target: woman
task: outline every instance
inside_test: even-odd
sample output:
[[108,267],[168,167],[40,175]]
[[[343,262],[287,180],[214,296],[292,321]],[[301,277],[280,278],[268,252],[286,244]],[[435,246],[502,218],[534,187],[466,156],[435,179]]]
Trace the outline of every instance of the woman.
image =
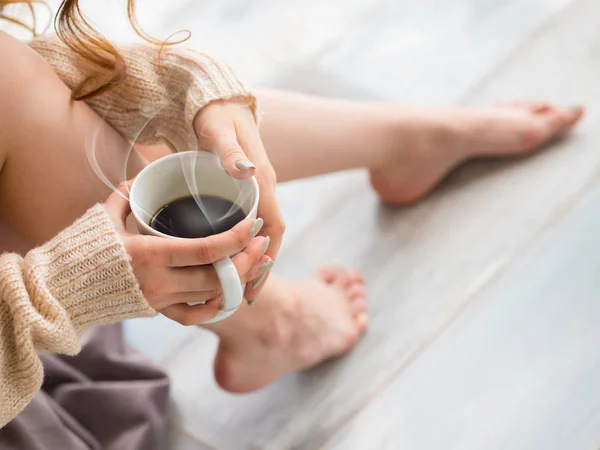
[[[284,228],[275,195],[275,173],[280,181],[360,167],[369,168],[373,187],[384,202],[397,205],[413,202],[427,194],[450,170],[471,157],[523,155],[568,131],[582,116],[582,108],[560,108],[547,104],[518,103],[485,110],[415,110],[387,104],[354,103],[280,92],[249,93],[225,65],[175,46],[137,46],[117,50],[91,29],[79,14],[76,0],[65,0],[59,10],[57,31],[62,41],[51,37],[35,38],[28,47],[5,34],[0,35],[5,64],[0,68],[0,213],[2,228],[0,267],[0,427],[12,421],[0,435],[1,445],[40,445],[31,429],[47,429],[61,443],[49,448],[153,448],[165,414],[166,384],[163,374],[140,361],[126,362],[105,355],[135,358],[123,347],[118,328],[99,328],[85,335],[87,346],[78,358],[43,357],[47,378],[43,392],[38,392],[44,378],[40,351],[73,355],[80,351],[79,337],[90,327],[160,313],[185,325],[195,324],[215,316],[219,306],[219,286],[211,262],[243,249],[234,259],[242,280],[248,283],[248,303],[228,320],[207,326],[221,339],[214,367],[216,379],[223,388],[237,393],[258,389],[288,372],[306,368],[350,349],[367,324],[363,279],[354,270],[326,268],[300,284],[266,276],[277,254]],[[228,233],[187,243],[128,233],[127,181],[150,159],[164,154],[163,140],[178,150],[203,149],[215,152],[233,177],[257,176],[261,189],[260,220],[242,222]],[[140,380],[153,383],[146,402],[136,403],[136,394],[120,408],[101,409],[97,390],[88,404],[83,400],[94,386],[89,380]],[[76,398],[59,386],[62,379],[79,383]],[[148,425],[145,431],[124,436],[133,425],[126,418]],[[150,146],[138,152],[129,152],[133,141]],[[188,300],[207,299],[206,305],[187,306]],[[121,369],[119,376],[105,369],[113,363]],[[106,182],[120,187],[111,194]],[[262,115],[260,134],[256,123]]]

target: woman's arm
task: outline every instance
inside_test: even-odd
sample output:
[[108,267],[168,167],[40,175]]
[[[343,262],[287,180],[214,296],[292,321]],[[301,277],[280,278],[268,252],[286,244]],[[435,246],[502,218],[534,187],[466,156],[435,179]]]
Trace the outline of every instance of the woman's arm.
[[[120,46],[120,51],[127,65],[127,75],[123,82],[103,93],[86,101],[97,113],[128,139],[143,144],[153,144],[164,137],[180,151],[197,149],[197,139],[193,126],[194,118],[203,107],[216,100],[238,99],[248,104],[256,119],[256,98],[248,92],[229,67],[204,54],[178,47],[160,47],[148,45]],[[89,76],[97,72],[98,68],[68,48],[55,36],[43,36],[33,40],[29,45],[50,63],[59,76],[71,89],[75,89]]]
[[[253,219],[246,219],[227,232],[205,238],[182,241],[128,233],[124,225],[130,211],[127,196],[128,184],[123,183],[108,199],[104,205],[97,205],[47,243],[28,252],[24,258],[15,254],[0,254],[0,429],[22,410],[41,387],[43,376],[43,368],[37,353],[44,351],[73,355],[80,351],[79,336],[88,327],[134,318],[155,316],[158,311],[184,325],[198,324],[216,316],[220,308],[218,281],[212,263],[234,253],[232,260],[243,284],[254,279],[260,274],[260,268],[269,258],[263,255],[266,238],[253,236]],[[191,296],[205,300],[205,304],[190,306],[186,303]]]
[[112,223],[103,206],[97,205],[89,210],[85,215],[46,244],[27,253],[24,258],[15,254],[0,254],[0,429],[22,410],[40,388],[43,378],[43,368],[37,353],[44,351],[74,355],[80,350],[79,337],[88,326],[114,322],[136,317],[149,317],[157,314],[143,296],[130,265],[130,259]]
[[[103,206],[95,206],[73,225],[65,226],[89,206],[103,197],[104,191],[95,192],[94,180],[90,179],[84,148],[87,136],[104,125],[83,103],[70,104],[69,92],[38,54],[0,31],[0,46],[8,64],[0,64],[0,162],[6,161],[0,173],[0,232],[6,228],[20,231],[27,249],[37,242],[38,247],[21,256],[12,254],[0,254],[0,428],[20,411],[34,395],[42,381],[42,367],[37,353],[43,351],[72,354],[79,350],[78,337],[85,328],[92,325],[154,315],[158,310],[183,324],[195,324],[216,316],[220,303],[211,300],[219,288],[212,263],[227,255],[236,254],[232,259],[244,284],[256,278],[267,257],[262,255],[265,237],[252,237],[252,219],[245,220],[226,233],[188,242],[127,233],[125,223],[128,213],[127,186],[123,185],[108,198]],[[102,151],[114,159],[124,150],[120,137],[106,126],[100,130]],[[188,306],[185,302],[192,293],[210,301],[203,305]],[[57,183],[63,183],[71,189],[53,189]],[[112,164],[119,168],[120,159]]]
[[[255,175],[261,192],[258,214],[264,220],[263,235],[271,238],[267,253],[272,259],[276,259],[285,228],[275,192],[276,177],[257,128],[257,100],[244,87],[228,67],[203,54],[187,50],[179,46],[159,48],[151,45],[136,45],[119,49],[128,67],[127,75],[122,83],[94,98],[87,100],[88,104],[118,131],[130,140],[145,144],[155,144],[162,136],[179,151],[201,148],[218,154],[224,168],[235,178],[243,179]],[[55,37],[40,37],[31,42],[30,46],[48,61],[63,81],[72,89],[77,87],[98,68],[70,50]],[[255,299],[261,287],[252,289],[252,282],[245,291],[249,299]]]

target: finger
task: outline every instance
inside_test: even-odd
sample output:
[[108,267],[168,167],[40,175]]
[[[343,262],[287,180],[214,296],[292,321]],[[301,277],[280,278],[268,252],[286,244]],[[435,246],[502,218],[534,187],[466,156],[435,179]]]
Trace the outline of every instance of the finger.
[[211,133],[199,136],[200,146],[217,155],[224,169],[232,176],[239,179],[246,179],[252,177],[255,173],[256,166],[250,161],[238,142],[238,137],[236,128],[233,122],[225,126],[213,127]]
[[[213,265],[204,265],[202,266],[194,266],[171,268],[167,268],[165,278],[161,283],[163,289],[166,289],[165,294],[181,292],[215,291],[221,289],[219,279]],[[232,258],[232,261],[238,272],[240,279],[256,265],[264,252],[268,239],[261,236],[253,239],[247,247],[243,251]]]
[[259,260],[246,274],[240,277],[241,281],[245,284],[252,283],[257,280],[268,267],[265,270],[265,266],[269,265],[270,267],[273,264],[271,258],[264,254]]
[[238,253],[248,245],[252,237],[256,235],[263,223],[261,219],[245,219],[230,230],[222,233],[204,238],[194,239],[168,239],[151,236],[139,236],[141,259],[149,263],[170,267],[181,267],[207,265],[228,256]]
[[182,304],[202,302],[218,299],[222,294],[220,288],[212,291],[186,292],[182,292],[160,296],[152,299],[152,305],[155,309],[160,311],[169,306],[177,304]]
[[[285,224],[280,211],[277,199],[274,192],[270,193],[263,190],[261,191],[261,196],[258,213],[264,220],[264,225],[261,234],[269,236],[271,239],[266,254],[270,256],[275,261],[282,243],[283,235],[285,231]],[[266,195],[262,195],[263,191]]]
[[131,210],[129,202],[129,192],[132,181],[127,181],[119,184],[113,192],[108,198],[104,204],[106,210],[113,222],[118,232],[125,232],[125,222]]
[[271,237],[271,242],[267,253],[272,259],[276,259],[282,240],[285,229],[285,224],[281,214],[276,193],[276,176],[273,170],[259,132],[253,119],[237,122],[235,127],[238,131],[238,140],[245,152],[257,165],[256,177],[261,195],[259,204],[258,213],[265,221],[265,226],[261,234]]
[[[214,289],[205,291],[179,292],[156,296],[152,298],[152,306],[157,310],[161,310],[173,304],[202,302],[219,298],[222,294],[222,289],[220,285]],[[265,266],[270,260],[269,256],[264,255],[259,257],[253,266],[247,271],[244,274],[240,273],[240,279],[243,284],[251,283],[260,277],[264,271]]]
[[244,251],[232,257],[232,261],[236,268],[241,280],[248,280],[252,271],[256,272],[259,262],[269,246],[270,238],[266,237],[260,236],[252,240],[252,241]]
[[219,299],[217,299],[204,304],[191,306],[183,303],[170,305],[159,312],[172,320],[186,326],[196,325],[216,317],[219,311],[221,303]]

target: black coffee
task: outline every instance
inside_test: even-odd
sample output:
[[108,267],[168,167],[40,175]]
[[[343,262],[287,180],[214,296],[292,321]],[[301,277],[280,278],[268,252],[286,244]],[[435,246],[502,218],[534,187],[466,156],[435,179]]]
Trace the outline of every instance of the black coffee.
[[[227,231],[245,218],[245,213],[238,205],[226,199],[217,196],[201,195],[198,202],[191,196],[176,199],[161,208],[150,221],[150,227],[162,233],[181,238],[201,238]],[[202,208],[198,206],[199,202]]]

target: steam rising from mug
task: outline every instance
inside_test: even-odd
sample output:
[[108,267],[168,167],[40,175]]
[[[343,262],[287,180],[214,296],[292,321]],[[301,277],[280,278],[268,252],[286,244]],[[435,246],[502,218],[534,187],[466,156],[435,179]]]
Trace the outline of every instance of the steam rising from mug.
[[[92,170],[97,177],[105,186],[114,191],[119,183],[128,179],[127,174],[127,170],[132,154],[136,150],[131,145],[126,149],[126,153],[122,161],[123,167],[118,168],[107,174],[100,163],[100,136],[101,130],[99,126],[98,129],[91,135],[87,137],[85,145],[86,156]],[[182,165],[182,169],[190,195],[193,197],[198,207],[208,219],[209,216],[208,211],[202,200],[197,177],[197,172],[194,168],[196,163],[195,159],[191,165]],[[140,115],[146,118],[136,137],[141,135],[145,127],[150,121],[157,120],[161,109],[154,105],[147,103],[140,110]],[[242,204],[249,199],[241,194],[235,200],[229,210],[221,219],[229,217],[236,212],[236,204]],[[154,215],[157,211],[145,211],[150,216]],[[215,232],[214,224],[210,223],[211,226]],[[115,176],[118,181],[115,181]]]
[[[190,198],[190,190],[196,190],[206,198],[206,205],[214,212],[213,198],[217,197],[225,201],[225,210],[229,209],[233,201],[237,198],[238,213],[233,217],[237,221],[241,211],[243,218],[256,219],[260,194],[258,184],[254,177],[242,180],[237,180],[229,176],[220,166],[215,155],[207,152],[189,151],[169,155],[159,159],[146,166],[137,176],[131,187],[129,201],[138,230],[143,234],[158,236],[165,239],[186,239],[195,233],[182,232],[181,234],[172,235],[150,225],[155,212],[160,210],[168,203],[175,209],[175,199]],[[232,254],[212,262],[222,288],[222,298],[221,309],[211,322],[222,320],[235,312],[242,305],[244,286],[231,259]],[[199,230],[204,227],[209,228],[206,220],[197,221],[191,220],[192,231],[197,225]],[[187,225],[182,225],[182,221],[177,220],[173,222],[179,231],[187,229]],[[223,213],[213,218],[222,222]],[[164,220],[171,220],[173,216],[167,214]],[[222,230],[223,223],[216,225]],[[191,173],[190,169],[195,169],[196,174]],[[192,211],[197,205],[192,203]],[[186,211],[180,209],[172,211]]]

